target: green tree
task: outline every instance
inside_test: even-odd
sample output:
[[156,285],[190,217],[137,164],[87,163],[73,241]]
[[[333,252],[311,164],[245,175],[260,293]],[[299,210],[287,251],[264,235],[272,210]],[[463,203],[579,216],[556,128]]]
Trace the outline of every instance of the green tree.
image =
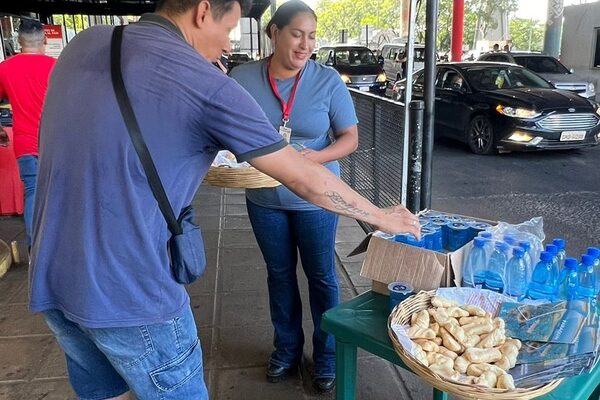
[[398,28],[400,23],[400,12],[399,5],[397,0],[321,0],[317,3],[316,12],[318,17],[317,36],[332,42],[337,42],[341,30],[346,28],[349,37],[358,37],[362,27],[366,25],[381,29],[392,28]]
[[517,10],[518,6],[518,0],[471,0],[465,2],[465,14],[475,15],[475,27],[469,37],[465,36],[464,43],[474,44],[475,38],[475,34],[477,34],[477,38],[484,38],[489,30],[498,28],[498,12],[513,12]]
[[512,40],[513,48],[519,50],[542,51],[545,28],[544,24],[539,21],[519,18],[512,18],[509,25],[510,36]]
[[65,26],[65,28],[71,29],[77,32],[80,32],[85,29],[89,27],[88,24],[87,16],[79,15],[64,15],[53,15],[53,22],[56,24]]

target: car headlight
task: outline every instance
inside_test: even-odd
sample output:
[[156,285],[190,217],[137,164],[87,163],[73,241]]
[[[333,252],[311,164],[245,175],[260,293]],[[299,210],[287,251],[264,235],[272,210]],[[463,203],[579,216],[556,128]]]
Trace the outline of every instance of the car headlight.
[[379,74],[378,75],[376,81],[380,83],[385,83],[387,79],[385,73],[381,73]]
[[593,83],[589,83],[588,86],[588,91],[592,93],[595,93],[595,87]]
[[542,114],[534,110],[522,108],[507,107],[502,105],[498,105],[495,110],[501,114],[511,117],[526,119],[532,119]]
[[598,105],[596,109],[596,114],[600,116],[600,105]]
[[342,81],[346,84],[351,83],[351,80],[349,76],[344,74],[340,75]]

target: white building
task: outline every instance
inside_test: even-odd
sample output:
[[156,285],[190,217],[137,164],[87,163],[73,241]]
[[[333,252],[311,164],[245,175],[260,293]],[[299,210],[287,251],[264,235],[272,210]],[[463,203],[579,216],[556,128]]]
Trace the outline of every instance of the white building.
[[[597,94],[599,92],[600,84],[600,2],[570,6],[564,7],[564,17],[561,47],[561,62],[565,64],[568,68],[571,68],[580,76],[595,84]],[[596,94],[596,99],[600,100],[600,95]]]

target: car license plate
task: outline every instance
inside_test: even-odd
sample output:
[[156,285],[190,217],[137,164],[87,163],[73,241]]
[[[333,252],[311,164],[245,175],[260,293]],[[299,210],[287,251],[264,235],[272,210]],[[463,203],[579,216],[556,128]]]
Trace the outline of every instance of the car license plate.
[[563,131],[560,137],[560,141],[578,141],[583,140],[585,139],[586,131]]
[[362,91],[369,91],[370,88],[368,87],[360,87],[359,90]]

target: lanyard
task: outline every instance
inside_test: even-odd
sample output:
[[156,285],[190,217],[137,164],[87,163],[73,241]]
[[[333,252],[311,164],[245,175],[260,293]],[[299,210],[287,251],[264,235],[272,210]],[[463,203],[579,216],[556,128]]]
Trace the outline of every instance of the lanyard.
[[281,104],[282,108],[282,113],[283,117],[282,120],[284,128],[289,121],[289,117],[292,109],[296,93],[297,87],[299,83],[302,71],[298,72],[295,78],[295,81],[292,87],[289,98],[287,102],[282,99],[275,81],[271,74],[270,69],[271,58],[269,58],[267,65],[267,72],[271,88],[274,94]]

